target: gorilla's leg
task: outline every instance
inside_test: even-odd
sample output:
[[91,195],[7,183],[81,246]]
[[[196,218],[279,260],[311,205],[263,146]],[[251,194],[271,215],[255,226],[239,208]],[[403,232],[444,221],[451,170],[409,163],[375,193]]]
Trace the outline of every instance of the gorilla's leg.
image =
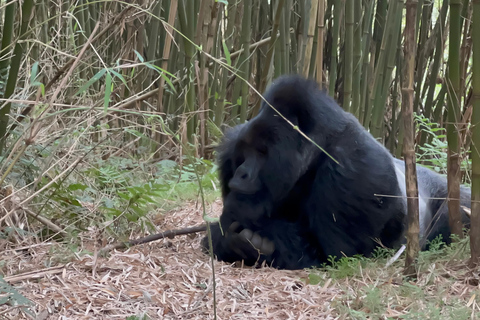
[[[446,200],[448,196],[447,180],[446,177],[420,165],[417,165],[417,172],[419,199],[420,244],[422,249],[428,249],[428,242],[429,242],[440,236],[445,243],[449,244],[451,241],[450,237],[451,233],[449,223],[448,205]],[[471,192],[469,188],[461,186],[461,197],[460,201],[462,217],[462,222],[465,227],[469,229],[470,219],[463,208],[470,208],[470,202]],[[398,182],[404,198],[406,197],[405,178],[404,174],[405,170],[404,160],[394,159]],[[406,203],[405,205],[405,215],[406,213]]]
[[[441,235],[441,240],[447,244],[451,244],[451,232],[449,222],[449,217],[448,204],[446,200],[448,193],[445,186],[445,190],[441,190],[444,192],[438,192],[432,196],[433,199],[429,202],[432,210],[432,217],[425,232],[425,236],[421,244],[425,249],[429,249],[429,242]],[[461,191],[460,200],[460,210],[462,217],[462,223],[465,228],[470,229],[470,219],[465,209],[469,209],[471,205],[471,192],[469,188],[461,186],[460,193]]]

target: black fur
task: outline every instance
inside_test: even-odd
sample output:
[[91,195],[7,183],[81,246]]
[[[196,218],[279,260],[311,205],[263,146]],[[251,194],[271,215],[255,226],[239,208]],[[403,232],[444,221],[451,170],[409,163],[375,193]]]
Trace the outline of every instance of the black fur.
[[[266,100],[279,112],[337,161],[333,161],[328,155],[304,137],[264,102],[260,112],[254,119],[227,132],[218,153],[224,210],[220,219],[223,232],[218,224],[212,225],[213,251],[219,260],[231,262],[243,259],[247,265],[264,262],[277,268],[294,269],[322,265],[330,256],[339,257],[360,254],[369,256],[379,244],[393,248],[399,246],[405,240],[406,214],[404,162],[396,159],[364,129],[353,115],[344,111],[312,81],[296,76],[287,76],[277,79],[265,93]],[[445,240],[449,240],[448,211],[445,201],[428,199],[446,197],[446,179],[432,171],[418,166],[421,215],[421,234],[423,243],[441,234]],[[462,188],[462,205],[469,207],[470,189]],[[203,246],[208,247],[205,237]]]

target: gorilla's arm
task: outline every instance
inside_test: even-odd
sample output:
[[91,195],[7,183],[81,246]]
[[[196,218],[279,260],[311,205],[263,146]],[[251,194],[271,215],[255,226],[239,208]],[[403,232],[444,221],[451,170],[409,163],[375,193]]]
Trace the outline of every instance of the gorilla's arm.
[[[210,226],[211,230],[213,251],[219,260],[230,262],[234,262],[244,260],[246,265],[253,265],[264,260],[266,256],[271,255],[275,249],[273,242],[266,238],[262,238],[258,233],[254,233],[249,229],[241,229],[239,222],[233,222],[228,228],[224,226],[223,229],[223,234],[219,223],[215,223]],[[206,252],[209,248],[208,237],[205,237],[202,242],[202,247]]]
[[[249,229],[243,228],[236,222],[232,223],[222,234],[219,224],[211,224],[213,251],[219,260],[230,262],[234,262],[243,260],[246,265],[261,265],[264,261],[269,266],[282,269],[298,269],[311,267],[320,265],[320,256],[316,249],[310,245],[307,235],[300,233],[301,226],[296,223],[289,222],[282,220],[271,219],[264,227],[264,229],[254,232]],[[204,250],[208,250],[208,239],[204,238],[202,242],[202,246]],[[283,229],[286,232],[278,232]]]

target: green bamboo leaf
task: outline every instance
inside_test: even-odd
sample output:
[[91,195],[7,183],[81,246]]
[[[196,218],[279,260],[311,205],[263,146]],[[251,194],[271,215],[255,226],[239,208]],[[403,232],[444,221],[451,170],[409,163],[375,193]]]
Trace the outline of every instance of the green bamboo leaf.
[[129,201],[130,201],[130,194],[127,194],[122,192],[118,192],[117,195],[118,196],[123,199]]
[[82,191],[86,190],[88,187],[86,185],[78,183],[72,183],[74,184],[70,184],[67,188],[68,190],[73,191],[81,190]]
[[161,74],[162,77],[169,86],[174,93],[176,93],[175,87],[174,86],[170,79],[171,78],[168,78],[166,74]]
[[112,78],[111,73],[107,73],[106,78],[105,86],[104,105],[104,111],[106,112],[108,109],[110,98],[112,91]]
[[142,201],[143,200],[151,204],[156,203],[156,201],[151,197],[147,195],[143,195],[142,197]]
[[99,80],[107,71],[107,69],[103,69],[98,72],[73,95],[76,96],[82,93],[93,84]]
[[144,62],[145,62],[143,57],[138,51],[134,50],[135,54],[136,54],[138,59],[139,59],[139,61],[143,63]]
[[32,67],[30,78],[30,85],[33,87],[40,87],[42,96],[45,96],[45,88],[43,84],[41,82],[37,81],[36,80],[38,76],[39,63],[37,62],[35,62]]
[[225,55],[225,58],[228,65],[231,66],[231,58],[230,53],[227,46],[225,41],[223,40],[222,39],[222,44]]
[[145,66],[159,73],[161,76],[169,86],[174,93],[176,93],[176,91],[174,87],[172,82],[171,82],[170,78],[167,77],[167,73],[170,77],[176,78],[174,75],[163,69],[155,65],[149,63],[145,63]]
[[130,87],[129,89],[127,83],[125,79],[121,74],[114,70],[110,70],[111,73],[116,77],[120,79],[125,86],[130,90]]
[[153,64],[147,63],[145,63],[145,67],[146,66],[151,69],[156,71],[157,72],[161,74],[164,73],[171,77],[175,79],[178,78],[175,75],[160,67]]
[[31,82],[31,86],[35,87],[39,87],[41,88],[41,92],[42,96],[45,96],[45,87],[43,83],[36,81],[32,83]]
[[106,208],[105,212],[109,213],[114,216],[119,216],[121,215],[123,211],[117,209],[111,208]]
[[[140,137],[145,138],[147,137],[142,133],[139,131],[134,129],[126,128],[125,131],[126,132],[136,137]],[[128,189],[129,191],[133,193],[133,191],[136,189]],[[142,190],[136,190],[139,191],[141,193],[144,191]]]
[[153,70],[157,72],[164,71],[161,68],[154,65],[150,63],[145,63],[144,65],[148,68]]
[[38,73],[38,69],[39,63],[37,62],[35,62],[32,67],[32,69],[30,79],[30,83],[34,83],[37,77]]
[[129,200],[129,207],[135,203],[139,200],[141,195],[137,194],[134,194]]

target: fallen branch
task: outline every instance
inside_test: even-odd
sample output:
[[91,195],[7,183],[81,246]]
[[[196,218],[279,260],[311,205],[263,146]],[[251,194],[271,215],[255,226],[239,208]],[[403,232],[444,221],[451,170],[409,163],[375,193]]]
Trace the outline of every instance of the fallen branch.
[[405,251],[406,247],[405,245],[402,245],[398,251],[397,251],[395,255],[388,260],[386,264],[386,267],[388,267],[394,263],[401,255],[404,251]]
[[161,239],[168,238],[172,239],[176,236],[189,234],[206,231],[206,223],[198,226],[185,228],[181,229],[169,230],[159,233],[150,235],[145,237],[125,242],[118,242],[107,246],[100,251],[101,256],[102,255],[114,249],[122,249],[133,246],[150,242]]
[[25,280],[30,280],[39,279],[45,277],[46,275],[50,275],[59,274],[63,272],[66,265],[63,264],[58,266],[47,268],[39,270],[28,271],[24,273],[5,277],[3,279],[7,282],[11,284],[17,282]]
[[66,231],[61,228],[48,219],[35,213],[31,210],[25,207],[21,208],[30,216],[46,226],[51,230],[59,234],[63,237],[65,237],[68,235]]

